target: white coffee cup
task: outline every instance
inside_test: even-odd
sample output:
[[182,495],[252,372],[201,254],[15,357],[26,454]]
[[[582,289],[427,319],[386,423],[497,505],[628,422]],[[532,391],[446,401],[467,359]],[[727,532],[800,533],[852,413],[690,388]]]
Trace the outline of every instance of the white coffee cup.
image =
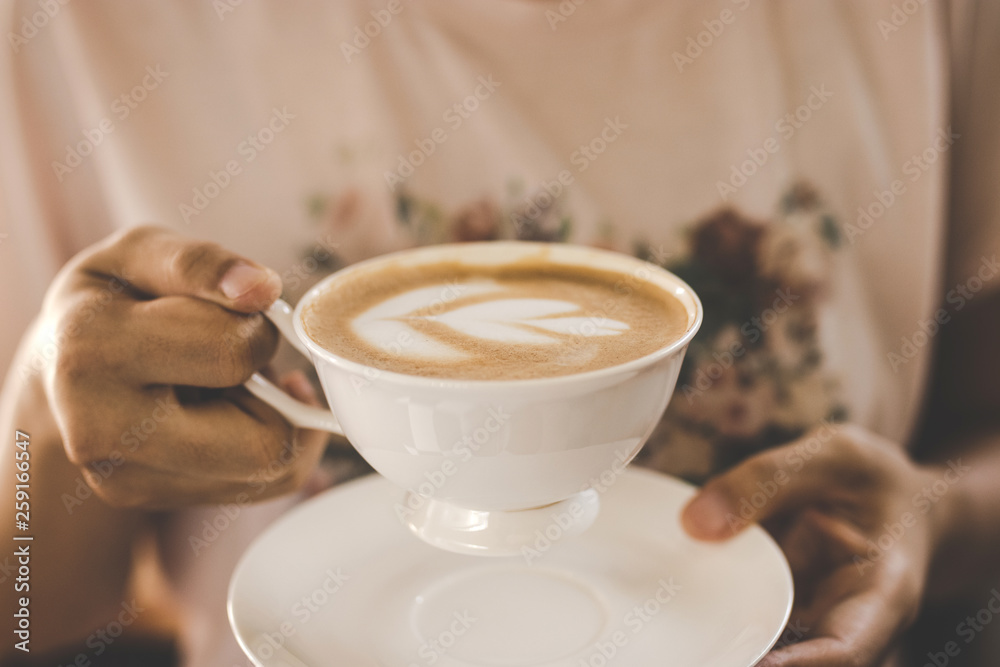
[[[351,266],[324,279],[304,296],[294,309],[278,300],[266,314],[290,342],[313,362],[333,413],[299,403],[258,374],[247,385],[251,392],[280,411],[293,425],[343,434],[376,470],[408,492],[395,509],[405,524],[424,540],[451,551],[489,555],[516,554],[548,528],[566,536],[588,528],[600,507],[594,486],[608,486],[641,448],[664,412],[675,386],[687,346],[703,321],[700,300],[688,285],[661,267],[621,254],[582,246],[517,242],[489,242],[422,247],[382,256]],[[622,298],[639,283],[654,285],[679,300],[687,312],[687,325],[681,338],[644,357],[615,366],[563,376],[517,380],[449,380],[384,371],[348,360],[321,347],[304,332],[302,312],[319,294],[350,275],[391,262],[400,267],[452,261],[474,265],[503,264],[541,255],[550,263],[613,271],[623,275]]]

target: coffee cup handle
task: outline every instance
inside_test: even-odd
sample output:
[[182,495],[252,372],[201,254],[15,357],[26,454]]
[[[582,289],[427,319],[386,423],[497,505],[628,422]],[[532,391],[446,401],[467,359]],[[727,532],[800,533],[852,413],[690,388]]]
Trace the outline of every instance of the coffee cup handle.
[[[275,409],[293,425],[302,428],[321,430],[344,436],[341,426],[332,412],[302,403],[289,395],[272,382],[259,373],[255,373],[245,384],[246,388],[255,396]],[[293,308],[286,302],[279,298],[263,313],[278,329],[285,339],[306,357],[310,359],[310,353],[295,332],[293,324]]]

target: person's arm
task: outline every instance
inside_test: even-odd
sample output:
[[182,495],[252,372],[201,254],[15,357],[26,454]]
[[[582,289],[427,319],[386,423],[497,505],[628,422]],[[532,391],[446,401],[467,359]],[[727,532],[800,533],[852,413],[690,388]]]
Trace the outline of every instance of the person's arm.
[[750,525],[741,515],[741,507],[767,483],[774,492],[750,519],[763,524],[775,538],[787,558],[795,579],[795,604],[790,621],[806,631],[801,642],[777,648],[759,663],[759,667],[825,667],[836,665],[875,667],[882,665],[896,640],[915,618],[923,593],[931,559],[946,524],[940,503],[914,502],[923,493],[951,477],[947,468],[916,465],[901,446],[853,424],[826,425],[786,445],[763,451],[708,482],[686,507],[681,518],[686,530],[698,539],[726,540]]
[[[116,619],[132,601],[127,586],[133,544],[147,514],[144,509],[229,499],[246,487],[246,469],[268,470],[274,453],[289,443],[304,445],[290,471],[280,471],[254,499],[293,489],[322,449],[321,439],[293,432],[279,416],[243,392],[231,389],[268,360],[277,335],[259,318],[242,329],[240,323],[278,294],[274,276],[239,298],[226,298],[217,279],[239,259],[229,252],[162,233],[128,234],[90,249],[83,249],[122,225],[119,175],[97,154],[113,149],[104,145],[66,174],[52,168],[81,138],[81,130],[95,126],[101,104],[100,83],[115,74],[116,66],[88,49],[79,36],[94,19],[87,15],[90,3],[71,3],[25,43],[0,50],[0,379],[4,379],[0,411],[0,665],[10,664],[7,656],[36,657],[65,643],[74,664],[100,664],[101,639],[86,639]],[[16,481],[19,430],[30,435],[29,531],[16,528]],[[18,34],[39,6],[32,0],[0,4],[0,34]],[[30,597],[30,656],[15,650],[13,630],[22,597]],[[31,534],[30,582],[20,581],[13,537]],[[176,385],[214,387],[201,392]],[[228,326],[234,339],[222,338]],[[36,319],[44,295],[44,312]]]
[[951,508],[949,530],[937,554],[931,574],[928,593],[933,597],[969,594],[981,596],[983,577],[993,577],[993,586],[1000,571],[1000,353],[1000,277],[996,269],[1000,251],[1000,127],[995,112],[1000,100],[1000,4],[987,0],[942,3],[940,9],[949,13],[951,63],[951,116],[956,129],[962,136],[950,155],[949,209],[947,230],[948,268],[945,285],[949,287],[975,277],[983,286],[943,328],[936,343],[938,349],[931,396],[927,402],[928,422],[920,437],[919,459],[938,462],[960,458],[971,470],[946,498]]
[[[29,333],[14,361],[0,397],[0,544],[0,608],[4,620],[0,629],[6,639],[0,655],[30,655],[12,648],[28,637],[30,654],[36,656],[64,646],[75,646],[74,654],[87,651],[85,639],[104,626],[121,611],[131,570],[132,545],[143,520],[141,511],[115,508],[94,497],[79,469],[67,460],[57,426],[53,421],[41,383],[22,380],[20,371],[28,365],[32,350]],[[18,475],[27,471],[27,511],[19,517],[16,510]],[[16,636],[22,597],[28,602],[28,635]],[[27,517],[28,530],[18,530],[16,522]],[[16,554],[25,548],[30,552],[26,559]],[[28,463],[24,472],[16,465],[24,460]],[[29,454],[18,461],[15,456],[24,450]],[[32,536],[32,541],[14,541],[23,536]],[[17,441],[29,443],[18,448]],[[27,571],[19,570],[26,563]]]
[[[880,666],[899,635],[912,623],[925,594],[978,593],[1000,573],[1000,354],[1000,296],[994,293],[955,316],[943,336],[935,386],[928,403],[945,418],[930,421],[938,427],[924,437],[934,455],[933,463],[917,464],[899,443],[890,442],[854,425],[842,425],[818,430],[793,443],[758,454],[709,482],[684,510],[683,523],[690,533],[703,539],[727,539],[748,524],[738,517],[741,499],[754,495],[760,483],[777,482],[775,495],[752,518],[763,523],[780,542],[796,577],[796,603],[792,619],[809,629],[803,642],[775,650],[760,664],[769,667],[821,667],[844,664],[866,667]],[[806,464],[795,453],[805,445],[815,454]]]
[[930,574],[928,593],[931,597],[980,595],[986,582],[995,583],[1000,571],[1000,292],[994,291],[968,303],[942,331],[934,381],[934,391],[928,403],[931,414],[922,437],[921,458],[942,465],[959,461],[970,469],[943,499],[947,511],[946,532],[936,554]]
[[[280,415],[239,386],[271,358],[278,338],[273,326],[257,313],[277,297],[281,287],[276,275],[216,245],[187,239],[158,228],[137,228],[110,238],[73,258],[52,284],[37,322],[25,338],[5,384],[0,407],[0,544],[15,545],[14,536],[31,535],[30,591],[17,591],[16,574],[0,584],[0,609],[10,638],[22,597],[30,597],[31,654],[65,647],[93,656],[86,639],[127,611],[126,589],[133,545],[147,510],[232,501],[245,493],[262,500],[299,488],[314,467],[326,442],[323,433],[293,430]],[[17,430],[29,435],[30,515],[28,531],[17,528],[15,475],[19,471]],[[314,399],[303,375],[285,388],[302,401]],[[0,646],[0,662],[14,651],[11,641]],[[14,548],[6,545],[0,552],[1,565]],[[263,481],[258,473],[263,470],[276,472]]]

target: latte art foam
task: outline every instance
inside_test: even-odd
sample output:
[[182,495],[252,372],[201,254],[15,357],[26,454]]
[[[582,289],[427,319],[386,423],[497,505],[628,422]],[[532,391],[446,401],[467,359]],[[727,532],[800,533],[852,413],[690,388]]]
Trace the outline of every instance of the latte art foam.
[[581,267],[550,264],[534,260],[498,266],[476,266],[453,262],[416,266],[383,265],[336,280],[304,309],[303,322],[307,334],[319,345],[340,356],[372,367],[405,374],[454,379],[522,379],[566,375],[616,365],[648,354],[680,338],[687,328],[687,311],[677,299],[639,277]]

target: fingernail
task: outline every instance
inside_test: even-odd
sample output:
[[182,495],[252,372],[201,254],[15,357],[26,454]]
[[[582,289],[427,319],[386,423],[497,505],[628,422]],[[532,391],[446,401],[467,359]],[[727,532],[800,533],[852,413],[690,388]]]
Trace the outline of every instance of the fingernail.
[[219,284],[219,288],[228,299],[237,299],[270,278],[270,274],[266,270],[252,266],[242,261],[233,265],[224,275]]
[[729,505],[721,495],[712,491],[703,491],[692,500],[683,511],[682,520],[685,529],[693,536],[700,539],[719,539],[727,536],[730,532],[727,517],[731,512]]

